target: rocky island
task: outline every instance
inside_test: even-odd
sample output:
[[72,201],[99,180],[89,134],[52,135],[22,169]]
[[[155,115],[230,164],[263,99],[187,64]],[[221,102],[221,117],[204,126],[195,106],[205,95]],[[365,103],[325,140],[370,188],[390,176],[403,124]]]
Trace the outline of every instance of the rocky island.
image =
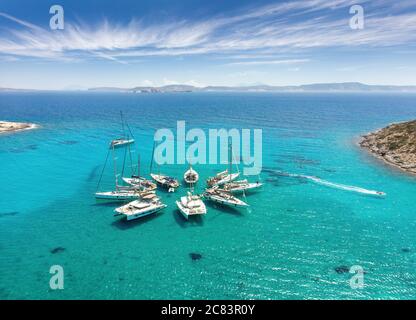
[[416,174],[416,120],[406,122],[392,124],[384,128],[372,133],[363,136],[360,142],[360,146],[367,149],[374,155],[388,163],[410,173]]
[[0,121],[0,134],[5,133],[10,133],[14,132],[19,131],[34,129],[38,127],[36,124],[28,123],[12,122],[4,121]]

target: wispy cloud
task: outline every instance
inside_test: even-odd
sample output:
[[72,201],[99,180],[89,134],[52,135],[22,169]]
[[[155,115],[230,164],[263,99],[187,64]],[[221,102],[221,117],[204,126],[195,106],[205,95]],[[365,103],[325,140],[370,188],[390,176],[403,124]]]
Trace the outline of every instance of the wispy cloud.
[[245,61],[227,63],[226,65],[231,65],[229,66],[236,65],[244,65],[248,66],[259,65],[287,65],[303,63],[310,61],[310,59],[287,59],[283,60],[265,60]]
[[0,17],[2,17],[14,22],[15,22],[25,27],[35,30],[41,30],[43,29],[31,23],[17,18],[13,16],[3,12],[0,12]]
[[225,15],[210,17],[202,21],[183,20],[163,23],[147,24],[135,19],[126,24],[115,24],[105,20],[98,25],[77,24],[66,22],[64,30],[46,30],[29,22],[0,11],[0,17],[16,23],[20,28],[8,29],[6,33],[0,36],[0,54],[11,56],[21,56],[52,59],[82,59],[90,57],[97,57],[125,64],[136,57],[197,55],[214,53],[233,56],[244,55],[253,60],[232,62],[228,65],[244,65],[289,64],[307,62],[303,59],[282,60],[278,59],[258,60],[255,55],[264,54],[276,55],[283,52],[300,51],[322,47],[363,46],[380,47],[406,44],[416,42],[416,6],[413,0],[402,0],[400,6],[392,6],[386,15],[386,1],[374,2],[360,1],[366,5],[367,17],[364,30],[351,30],[348,25],[349,15],[349,7],[357,1],[339,0],[330,1],[324,0],[315,0],[303,1],[299,0],[232,12]]

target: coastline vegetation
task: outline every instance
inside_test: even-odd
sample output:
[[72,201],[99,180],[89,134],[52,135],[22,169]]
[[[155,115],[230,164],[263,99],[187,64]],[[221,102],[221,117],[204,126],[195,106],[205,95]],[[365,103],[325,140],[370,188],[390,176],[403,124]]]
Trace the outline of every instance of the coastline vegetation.
[[384,128],[372,133],[363,136],[360,142],[360,146],[366,149],[379,158],[390,164],[400,168],[405,171],[411,173],[416,174],[416,120],[392,124]]

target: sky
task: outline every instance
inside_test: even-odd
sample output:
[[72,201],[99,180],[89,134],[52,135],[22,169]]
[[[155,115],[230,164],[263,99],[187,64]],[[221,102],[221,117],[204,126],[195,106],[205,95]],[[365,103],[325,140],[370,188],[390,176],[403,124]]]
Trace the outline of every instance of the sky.
[[[313,83],[356,82],[371,84],[416,85],[416,0],[364,0],[360,1],[338,0],[255,1],[243,0],[136,0],[102,1],[54,0],[0,0],[0,87],[58,90],[109,86],[113,87],[158,86],[181,83],[197,86],[217,85],[238,86],[266,84],[271,85],[296,85]],[[64,11],[63,29],[50,29],[51,5],[60,5]],[[352,5],[359,5],[364,9],[363,29],[351,28],[350,21],[358,11],[350,12]]]

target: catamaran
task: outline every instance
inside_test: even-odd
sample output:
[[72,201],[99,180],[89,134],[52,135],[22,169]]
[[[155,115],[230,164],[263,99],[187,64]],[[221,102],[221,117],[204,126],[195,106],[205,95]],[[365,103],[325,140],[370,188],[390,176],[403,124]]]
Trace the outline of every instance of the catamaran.
[[125,205],[115,209],[115,215],[124,215],[128,221],[136,219],[153,214],[167,207],[168,206],[161,202],[159,197],[153,192],[149,192],[146,194],[142,194],[140,199],[131,202]]
[[248,191],[256,190],[262,187],[264,183],[261,183],[258,181],[254,183],[250,183],[247,179],[243,179],[245,180],[241,180],[229,182],[225,183],[222,187],[221,190],[227,191],[231,193],[242,193]]
[[192,167],[192,165],[191,164],[189,168],[184,174],[184,181],[189,184],[193,184],[197,183],[199,179],[199,175]]
[[[129,145],[135,142],[135,141],[132,134],[127,122],[124,121],[122,112],[120,112],[122,127],[123,136],[120,138],[115,139],[110,142],[110,149],[124,146]],[[125,126],[127,126],[127,127],[132,138],[131,138],[127,135],[125,130]]]
[[211,188],[207,189],[206,190],[203,196],[206,199],[222,205],[233,207],[242,207],[246,208],[250,206],[245,202],[239,199],[234,196],[229,192],[220,189],[216,187]]
[[188,220],[190,216],[198,216],[205,215],[207,211],[206,207],[200,196],[192,194],[192,192],[188,192],[187,196],[180,197],[180,201],[176,201],[177,207],[184,217],[184,218]]

